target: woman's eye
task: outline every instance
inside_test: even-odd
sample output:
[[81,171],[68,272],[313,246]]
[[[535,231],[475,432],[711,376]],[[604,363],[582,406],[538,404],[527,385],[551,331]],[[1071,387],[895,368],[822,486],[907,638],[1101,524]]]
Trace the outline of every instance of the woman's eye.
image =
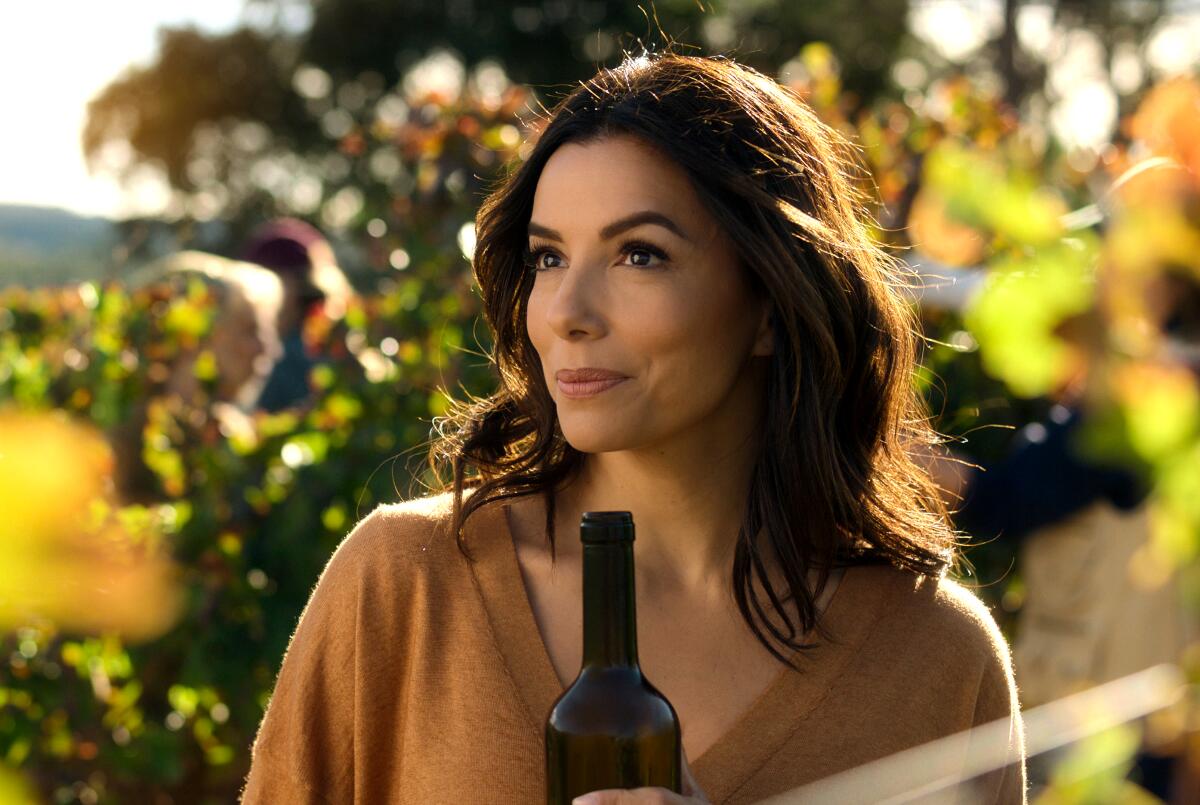
[[561,259],[558,255],[546,249],[537,249],[527,252],[526,263],[529,267],[536,271],[540,271],[560,267],[560,263],[553,262]]
[[636,267],[655,267],[658,263],[666,260],[668,256],[660,250],[648,244],[638,244],[634,243],[624,246],[624,252],[630,264]]
[[630,260],[634,265],[643,266],[650,266],[654,257],[649,251],[643,249],[633,249],[628,253]]
[[[640,268],[652,268],[657,266],[668,259],[666,254],[656,247],[643,243],[628,243],[621,246],[621,253],[624,259],[624,264]],[[531,248],[526,250],[524,258],[526,266],[535,271],[544,271],[552,269],[562,268],[565,264],[561,255],[548,248]]]

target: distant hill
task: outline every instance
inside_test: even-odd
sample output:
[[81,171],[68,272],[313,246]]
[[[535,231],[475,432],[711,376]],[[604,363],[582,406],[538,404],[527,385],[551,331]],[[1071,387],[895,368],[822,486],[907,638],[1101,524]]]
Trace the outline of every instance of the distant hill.
[[32,286],[73,282],[102,277],[111,258],[111,251],[117,236],[112,222],[104,218],[82,216],[62,209],[0,203],[0,287],[13,284]]
[[86,217],[58,208],[6,204],[0,203],[0,243],[43,253],[48,253],[73,248],[89,248],[112,234],[112,222],[102,217]]

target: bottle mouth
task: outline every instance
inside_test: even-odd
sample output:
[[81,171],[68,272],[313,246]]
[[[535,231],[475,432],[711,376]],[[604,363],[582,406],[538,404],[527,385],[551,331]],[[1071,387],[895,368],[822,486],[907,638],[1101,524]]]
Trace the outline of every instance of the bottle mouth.
[[581,522],[581,541],[585,544],[608,544],[633,542],[635,535],[632,514],[627,511],[598,511],[584,513]]

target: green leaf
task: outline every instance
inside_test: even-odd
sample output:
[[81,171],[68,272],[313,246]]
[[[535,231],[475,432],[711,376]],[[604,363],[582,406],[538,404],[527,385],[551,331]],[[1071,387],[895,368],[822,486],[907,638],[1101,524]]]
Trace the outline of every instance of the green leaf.
[[195,714],[199,699],[199,693],[193,688],[178,684],[170,687],[168,691],[168,700],[173,708],[186,718],[190,718]]
[[1027,256],[1012,256],[994,265],[983,290],[966,314],[968,328],[979,343],[983,362],[988,372],[1002,380],[1019,396],[1032,397],[1046,394],[1062,381],[1068,368],[1069,351],[1066,344],[1052,331],[1068,317],[1085,312],[1094,304],[1095,288],[1092,269],[1096,254],[1096,244],[1089,238],[1074,244],[1060,242],[1040,249]]
[[955,142],[947,141],[934,148],[927,156],[924,168],[924,182],[946,201],[949,214],[972,226],[988,229],[1017,243],[1035,246],[1050,245],[1063,232],[1060,218],[1065,208],[1060,199],[1048,189],[1040,186],[1033,179],[1003,165],[995,158],[980,151],[969,149]]

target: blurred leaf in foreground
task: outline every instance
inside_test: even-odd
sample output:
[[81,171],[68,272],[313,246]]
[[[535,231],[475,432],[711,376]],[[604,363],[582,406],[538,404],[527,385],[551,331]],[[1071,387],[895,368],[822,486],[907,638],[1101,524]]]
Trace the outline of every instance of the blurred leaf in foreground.
[[1057,388],[1076,372],[1081,358],[1074,348],[1055,333],[1061,324],[1088,311],[1094,304],[1095,290],[1092,274],[1097,249],[1093,237],[1060,242],[1028,254],[995,261],[985,288],[966,315],[969,328],[984,349],[982,354],[985,366],[990,373],[1006,382],[1015,393],[1027,397],[1045,394]]
[[1115,368],[1114,392],[1125,413],[1129,444],[1143,458],[1158,463],[1187,448],[1197,437],[1197,428],[1200,423],[1200,393],[1195,378],[1187,368],[1163,363],[1131,362]]
[[39,801],[32,789],[18,773],[7,768],[0,763],[0,804],[5,805],[36,805]]
[[163,633],[174,621],[180,608],[174,570],[152,518],[136,527],[105,494],[113,466],[112,453],[98,432],[56,413],[23,413],[12,410],[0,413],[0,565],[0,630],[15,627],[35,618],[47,618],[63,628],[88,632],[114,631],[132,639],[147,639]]
[[1125,724],[1091,736],[1073,745],[1056,767],[1051,777],[1050,786],[1036,798],[1038,805],[1061,805],[1105,802],[1138,803],[1155,803],[1159,800],[1126,779],[1141,741],[1141,729],[1136,725]]
[[915,197],[909,216],[909,235],[911,242],[925,254],[944,264],[954,267],[974,266],[983,260],[987,243],[982,233],[975,228],[955,220],[948,215],[945,201],[931,188],[923,188]]
[[1156,85],[1147,95],[1125,127],[1132,138],[1145,144],[1153,152],[1171,157],[1190,170],[1194,176],[1200,176],[1200,129],[1195,124],[1200,115],[1200,82],[1195,77],[1181,75]]
[[1033,177],[1003,163],[990,154],[947,141],[934,148],[927,157],[925,168],[925,185],[943,199],[949,215],[968,225],[984,229],[1015,243],[1036,246],[1052,243],[1062,234],[1061,216],[1067,211],[1061,199],[1047,188],[1040,187]]

